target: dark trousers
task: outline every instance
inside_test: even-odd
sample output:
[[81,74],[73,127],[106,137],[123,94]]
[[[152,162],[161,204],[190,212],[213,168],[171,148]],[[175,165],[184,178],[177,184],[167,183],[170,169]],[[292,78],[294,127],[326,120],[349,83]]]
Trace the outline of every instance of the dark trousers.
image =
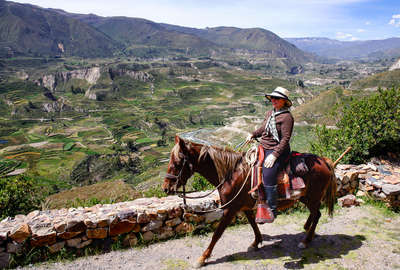
[[[284,165],[290,153],[290,149],[288,149],[278,157],[274,164],[271,168],[265,168],[263,163],[262,171],[263,173],[263,184],[267,203],[273,212],[276,218],[277,212],[277,201],[278,197],[277,186],[277,176],[280,170]],[[273,152],[273,150],[264,150],[264,161],[267,156]]]
[[[279,156],[272,167],[270,168],[265,168],[264,165],[264,161],[263,163],[262,174],[263,172],[263,182],[264,186],[273,186],[277,185],[277,175],[279,171],[284,165],[290,153],[290,149],[288,149]],[[273,152],[273,150],[268,150],[264,149],[264,160],[268,157],[267,156]]]

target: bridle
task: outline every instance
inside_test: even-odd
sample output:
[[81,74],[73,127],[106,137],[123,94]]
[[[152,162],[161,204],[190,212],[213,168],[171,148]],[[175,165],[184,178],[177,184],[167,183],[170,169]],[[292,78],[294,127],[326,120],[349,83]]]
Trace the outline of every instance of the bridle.
[[[225,183],[226,179],[225,179],[218,184],[214,189],[204,195],[196,196],[192,196],[190,197],[185,194],[188,193],[193,193],[198,191],[194,191],[186,192],[186,183],[182,185],[182,191],[178,191],[177,188],[179,182],[180,182],[183,170],[185,167],[186,163],[188,163],[188,159],[185,154],[184,156],[183,154],[184,161],[182,166],[178,174],[179,175],[175,175],[167,173],[165,174],[165,178],[173,180],[176,179],[176,181],[174,185],[174,192],[180,197],[183,199],[184,207],[184,211],[185,209],[186,211],[187,207],[186,199],[198,199],[207,197],[218,189]],[[250,169],[241,187],[236,195],[229,201],[223,205],[220,206],[214,209],[209,210],[205,211],[195,211],[198,213],[208,213],[216,211],[220,209],[222,209],[229,205],[232,201],[234,201],[239,194],[240,194],[248,180],[251,171]],[[193,165],[189,163],[190,175],[194,174],[193,173]]]

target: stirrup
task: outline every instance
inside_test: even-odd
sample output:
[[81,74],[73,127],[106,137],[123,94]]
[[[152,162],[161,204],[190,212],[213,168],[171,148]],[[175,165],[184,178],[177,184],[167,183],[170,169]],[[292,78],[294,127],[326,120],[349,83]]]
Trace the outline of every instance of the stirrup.
[[273,212],[269,206],[267,204],[263,203],[259,203],[257,206],[257,210],[256,215],[255,222],[259,224],[270,223],[272,223],[273,222],[275,218]]

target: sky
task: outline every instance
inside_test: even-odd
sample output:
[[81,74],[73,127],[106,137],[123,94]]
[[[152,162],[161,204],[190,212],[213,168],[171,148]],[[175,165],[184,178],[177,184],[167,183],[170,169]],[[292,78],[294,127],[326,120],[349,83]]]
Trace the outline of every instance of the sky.
[[189,27],[200,28],[222,26],[232,26],[242,28],[263,28],[273,32],[283,38],[296,37],[324,37],[346,41],[383,39],[393,37],[400,37],[400,0],[139,0],[16,0],[12,2],[28,3],[47,8],[59,8],[71,13],[94,14],[101,16],[121,16],[142,18],[157,22]]

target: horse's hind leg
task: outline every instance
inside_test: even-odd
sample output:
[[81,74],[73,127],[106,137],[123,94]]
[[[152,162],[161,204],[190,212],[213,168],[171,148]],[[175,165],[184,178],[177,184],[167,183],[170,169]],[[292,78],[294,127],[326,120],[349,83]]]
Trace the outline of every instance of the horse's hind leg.
[[306,248],[310,242],[311,242],[315,235],[315,230],[319,220],[321,213],[319,209],[321,204],[319,200],[317,203],[311,204],[307,204],[308,209],[310,210],[310,214],[304,227],[306,230],[306,235],[305,239],[301,242],[299,243],[298,247],[301,248]]
[[216,243],[222,235],[227,226],[228,226],[237,212],[236,210],[234,211],[230,209],[225,209],[223,215],[217,228],[213,234],[211,242],[208,247],[199,258],[194,266],[195,268],[199,268],[203,266],[205,264],[205,260],[210,257],[213,249]]
[[262,243],[262,237],[259,229],[258,226],[255,221],[255,216],[253,211],[251,210],[246,210],[244,212],[253,230],[255,235],[255,239],[253,243],[249,246],[248,251],[258,250],[258,244]]
[[310,211],[310,213],[305,224],[304,223],[304,227],[303,227],[305,231],[308,231],[311,225],[312,221],[312,217],[310,208],[307,205],[307,199],[305,197],[301,197],[300,200],[303,203],[307,206]]

